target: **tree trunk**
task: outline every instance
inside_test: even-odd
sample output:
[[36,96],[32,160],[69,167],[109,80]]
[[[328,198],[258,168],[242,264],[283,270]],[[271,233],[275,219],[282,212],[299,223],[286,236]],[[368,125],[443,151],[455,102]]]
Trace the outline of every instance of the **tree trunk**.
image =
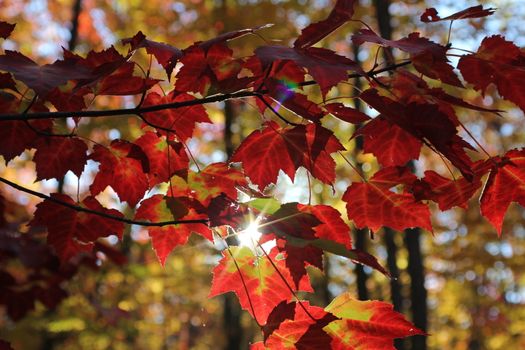
[[[384,228],[384,238],[387,251],[387,266],[392,276],[390,282],[391,298],[395,311],[402,312],[403,297],[401,291],[401,286],[399,280],[399,270],[397,264],[397,251],[398,249],[394,237],[395,233],[396,232],[388,228]],[[377,21],[381,37],[391,40],[392,36],[391,18],[389,10],[390,0],[374,0],[374,4],[376,12]],[[383,48],[383,56],[387,64],[393,64],[394,62],[392,51],[388,48]],[[404,339],[396,339],[394,342],[396,349],[400,350],[405,349],[405,344]]]
[[[390,284],[391,296],[391,300],[395,311],[402,312],[403,308],[403,297],[401,291],[401,285],[399,279],[399,270],[397,264],[397,252],[398,248],[395,241],[395,237],[396,231],[389,228],[384,228],[384,238],[387,251],[387,267],[391,275]],[[399,350],[405,349],[405,343],[404,339],[395,339],[394,342],[395,348]]]
[[[360,264],[355,264],[355,271],[357,282],[358,300],[369,300],[370,298],[366,283],[367,283],[368,276],[364,269],[364,266]],[[366,229],[354,229],[353,233],[355,249],[365,252],[367,250],[366,243],[368,232]],[[363,149],[363,139],[361,135],[356,137],[355,156]],[[360,78],[355,78],[354,83],[355,88],[354,95],[356,96],[360,93],[362,86]],[[358,55],[359,53],[359,46],[352,43],[354,57],[354,61],[359,65],[360,64]],[[362,110],[361,100],[357,98],[354,101],[354,105],[357,110]],[[361,164],[357,163],[356,165],[360,168]]]
[[[425,280],[423,262],[423,256],[421,251],[420,242],[421,230],[416,228],[417,229],[409,229],[405,231],[405,244],[408,250],[408,269],[411,279],[410,290],[411,306],[412,320],[415,326],[424,331],[427,331],[427,292],[424,284]],[[411,336],[412,350],[424,350],[427,348],[426,341],[426,336]]]

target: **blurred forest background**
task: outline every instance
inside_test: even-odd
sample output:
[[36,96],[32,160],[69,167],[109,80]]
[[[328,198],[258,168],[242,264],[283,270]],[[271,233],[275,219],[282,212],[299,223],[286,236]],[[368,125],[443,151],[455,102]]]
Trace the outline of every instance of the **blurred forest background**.
[[[315,305],[325,305],[338,293],[349,290],[359,297],[389,301],[431,335],[426,339],[408,339],[395,345],[400,349],[524,349],[525,343],[525,210],[513,205],[507,214],[502,237],[479,215],[479,208],[475,205],[469,210],[434,211],[433,223],[436,228],[434,236],[427,232],[378,232],[372,241],[366,232],[355,232],[354,243],[374,255],[398,277],[391,280],[378,273],[333,256],[326,256],[326,275],[311,271],[317,287],[316,296],[308,296]],[[0,309],[0,338],[10,341],[15,349],[246,349],[249,342],[260,339],[260,332],[247,313],[240,311],[234,298],[224,297],[208,299],[212,268],[220,257],[219,248],[195,237],[190,244],[174,250],[163,269],[152,251],[146,230],[131,226],[125,240],[116,246],[126,255],[127,263],[120,266],[101,256],[96,272],[84,267],[65,287],[70,296],[52,311],[37,303],[35,309],[19,320],[10,319],[4,309]],[[3,49],[18,50],[40,63],[48,63],[61,56],[63,47],[82,55],[93,49],[101,50],[112,45],[125,52],[118,40],[132,36],[140,30],[149,38],[183,48],[226,31],[273,23],[273,27],[230,43],[238,56],[248,55],[266,40],[290,44],[304,25],[325,17],[332,5],[329,0],[272,1],[258,0],[187,0],[0,0],[0,19],[18,24],[12,36],[1,44]],[[386,37],[399,38],[418,30],[441,44],[447,43],[448,23],[424,24],[418,19],[426,7],[436,7],[443,16],[478,3],[469,0],[441,1],[435,0],[360,0],[356,16]],[[215,124],[201,125],[189,145],[198,162],[205,164],[225,160],[243,138],[261,124],[255,106],[234,101],[206,107]],[[489,92],[484,99],[470,102],[510,111],[502,118],[463,109],[458,114],[482,145],[492,154],[525,144],[525,117],[512,103],[496,100],[496,94]],[[525,47],[525,8],[521,0],[493,0],[482,5],[498,8],[492,17],[453,23],[451,46],[475,51],[483,36],[499,34]],[[0,160],[0,175],[28,187],[47,193],[59,190],[69,193],[85,190],[95,163],[88,165],[80,180],[70,173],[63,181],[35,181],[35,170],[26,153],[7,164]],[[139,135],[140,123],[136,117],[108,119],[99,118],[83,121],[80,127],[85,136],[105,144],[116,138],[133,138]],[[372,67],[376,51],[353,47],[350,35],[363,25],[355,21],[346,25],[325,40],[324,45],[363,64],[366,69]],[[26,223],[39,200],[1,186],[0,191],[7,200],[8,219],[11,229],[27,231]],[[348,141],[353,131],[347,124],[341,126],[335,118],[327,121],[365,172],[373,171],[377,165],[373,157],[362,152],[360,142]],[[334,198],[329,187],[313,183],[314,203],[329,202],[343,210],[344,205],[337,200],[354,176],[341,164]],[[306,174],[298,174],[294,184],[283,175],[275,189],[276,196],[284,201],[307,201]],[[138,97],[102,97],[92,100],[92,106],[101,109],[134,106]],[[339,102],[354,104],[355,87],[341,83],[329,96],[348,96]],[[115,194],[109,188],[98,197],[109,207],[121,207]],[[444,167],[438,158],[425,154],[418,162],[435,162],[434,168]],[[153,59],[152,76],[164,77],[164,72]],[[25,272],[21,266],[12,267],[22,278]],[[150,58],[143,56],[143,67],[147,69]],[[108,244],[115,244],[117,240],[110,237]],[[359,89],[361,81],[353,84]]]

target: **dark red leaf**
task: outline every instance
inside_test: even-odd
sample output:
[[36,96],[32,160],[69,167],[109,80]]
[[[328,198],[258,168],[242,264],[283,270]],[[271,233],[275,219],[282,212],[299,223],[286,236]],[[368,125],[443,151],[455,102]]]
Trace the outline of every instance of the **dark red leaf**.
[[40,66],[19,52],[6,50],[4,55],[0,56],[0,69],[12,73],[17,80],[19,80],[35,91],[39,96],[44,97],[53,89],[66,83],[71,80],[87,79],[91,77],[91,72],[84,67],[76,65],[73,61],[62,61],[58,60],[51,64]]
[[118,195],[121,201],[126,201],[130,206],[134,207],[143,197],[145,193],[149,188],[148,178],[146,174],[149,172],[149,163],[147,157],[139,146],[124,140],[114,140],[107,148],[98,144],[94,146],[94,151],[88,158],[100,163],[99,170],[90,188],[91,194],[96,195],[104,190],[107,186],[111,186]]
[[177,78],[175,86],[175,90],[182,92],[193,92],[203,94],[204,96],[211,84],[211,79],[207,73],[208,65],[206,58],[206,52],[198,46],[194,46],[184,51],[184,54],[180,61],[183,65],[177,74]]
[[525,71],[521,58],[521,50],[511,42],[507,41],[502,36],[494,35],[496,36],[487,37],[483,40],[478,50],[475,54],[466,55],[461,58],[459,62],[458,67],[466,81],[474,85],[474,88],[484,93],[490,84],[495,84],[500,95],[504,98],[516,104],[523,110],[525,110],[525,90],[521,88],[522,82],[525,81]]
[[159,63],[165,70],[169,81],[173,70],[178,61],[183,55],[182,50],[167,44],[158,42],[147,39],[143,33],[139,31],[134,37],[121,40],[123,44],[130,44],[132,50],[136,50],[139,48],[146,48],[147,54],[153,54]]
[[364,136],[364,143],[363,148],[364,152],[374,154],[381,165],[386,166],[390,166],[405,165],[408,161],[419,158],[420,150],[422,146],[422,142],[411,134],[382,116],[379,116],[370,121],[363,127],[357,130],[353,137],[360,135]]
[[466,209],[469,201],[482,184],[479,175],[475,177],[471,182],[462,177],[452,180],[444,177],[431,170],[425,171],[425,176],[419,185],[424,187],[426,191],[425,195],[421,198],[430,199],[438,203],[440,210],[444,211],[456,206]]
[[294,47],[298,49],[302,49],[310,47],[320,41],[342,25],[351,19],[354,13],[355,0],[338,0],[327,18],[318,22],[311,24],[302,30],[301,34],[294,43]]
[[499,235],[501,235],[504,216],[511,202],[516,202],[525,207],[525,151],[515,149],[507,152],[505,155],[491,171],[480,200],[481,213],[488,219],[497,230]]
[[494,13],[495,9],[491,8],[484,9],[482,5],[477,5],[455,13],[446,17],[442,18],[439,16],[437,10],[434,8],[429,8],[422,14],[420,18],[422,22],[435,22],[447,20],[453,20],[473,18],[479,18],[488,16]]
[[[158,132],[163,135],[171,133],[177,136],[180,140],[185,141],[192,137],[196,122],[211,123],[205,108],[201,105],[192,106],[145,113],[144,116],[145,121],[158,128]],[[162,96],[155,92],[149,93],[144,100],[144,107],[162,104],[189,101],[196,99],[192,96],[184,93],[179,94],[174,91],[166,96]]]
[[360,97],[367,103],[382,114],[387,121],[398,126],[426,144],[432,147],[450,160],[453,165],[456,166],[467,179],[471,180],[473,175],[472,168],[472,162],[463,149],[468,148],[472,149],[472,147],[457,135],[456,125],[451,121],[449,116],[441,111],[436,104],[423,104],[411,103],[405,106],[384,96],[380,96],[376,90],[370,89],[361,94]]
[[250,221],[250,212],[247,207],[240,205],[229,198],[224,194],[221,195],[212,199],[207,208],[207,212],[210,222],[210,226],[213,227],[227,225],[233,228],[237,231],[241,231]]
[[17,24],[13,24],[2,21],[0,21],[0,38],[6,39],[7,38],[8,38],[14,29],[16,25]]
[[85,90],[83,89],[76,90],[75,92],[67,92],[63,91],[58,88],[55,88],[47,95],[46,100],[52,103],[55,108],[59,111],[64,111],[68,112],[75,111],[80,111],[86,109],[86,105],[84,99],[84,94]]
[[331,88],[340,82],[347,80],[347,71],[353,71],[357,73],[365,75],[361,67],[348,58],[338,55],[332,51],[323,48],[311,47],[300,50],[283,46],[263,46],[255,49],[255,54],[260,60],[264,68],[268,67],[274,62],[278,60],[287,60],[295,62],[298,65],[307,69],[319,85],[323,94],[326,95]]
[[14,80],[12,78],[10,73],[0,73],[0,89],[10,89],[14,91],[18,92],[18,89],[16,88],[16,84]]
[[304,153],[304,157],[302,164],[315,178],[327,184],[332,184],[335,180],[335,173],[336,163],[330,154],[345,150],[344,146],[339,141],[331,131],[317,124],[308,124],[306,127],[306,133],[307,149]]
[[39,136],[34,129],[49,132],[52,126],[52,121],[48,119],[49,120],[41,120],[30,122],[30,125],[23,121],[3,121],[0,130],[0,138],[3,142],[0,142],[0,153],[5,159],[6,163],[15,157],[19,155],[26,149],[32,148],[34,142]]
[[168,181],[170,177],[176,174],[186,179],[189,165],[189,159],[184,147],[181,143],[173,141],[169,141],[169,145],[165,137],[157,135],[156,133],[148,131],[135,141],[135,144],[139,146],[143,150],[147,157],[149,162],[149,170],[148,174],[149,180],[149,185],[153,186],[160,183]]
[[33,159],[36,165],[37,176],[37,180],[49,179],[53,178],[62,179],[69,170],[79,178],[88,159],[87,152],[88,148],[84,141],[75,137],[39,137],[35,144],[36,151]]
[[317,122],[325,115],[324,111],[315,103],[309,100],[306,95],[294,92],[283,85],[278,85],[272,92],[272,97],[278,104],[283,106],[301,117],[312,121]]
[[288,302],[284,300],[274,308],[269,315],[266,323],[262,329],[265,342],[267,339],[284,321],[289,319],[293,320],[295,316],[295,312],[296,302]]
[[360,45],[364,42],[376,43],[386,47],[396,48],[409,53],[414,67],[421,73],[431,78],[440,80],[445,83],[460,87],[463,86],[454,72],[452,67],[448,62],[446,54],[447,48],[429,40],[429,39],[419,36],[419,33],[411,33],[408,37],[395,41],[382,38],[372,31],[368,29],[362,29],[351,38],[356,44]]
[[[76,211],[47,199],[39,204],[30,225],[33,226],[45,226],[48,230],[48,244],[52,245],[62,261],[67,261],[81,252],[90,252],[93,246],[92,243],[101,237],[106,237],[110,235],[116,235],[121,239],[124,228],[124,223],[88,213]],[[80,206],[106,214],[119,217],[124,217],[120,212],[114,209],[106,209],[93,197],[87,197],[83,202],[79,204]],[[54,193],[50,196],[57,200],[68,203],[72,205],[77,205],[69,196],[62,194]]]
[[125,62],[111,75],[102,79],[97,86],[95,93],[98,95],[131,95],[140,94],[146,91],[159,82],[161,80],[155,79],[138,77],[133,75],[135,64],[131,62]]
[[348,107],[341,103],[330,103],[332,104],[327,104],[323,106],[326,110],[338,118],[346,122],[354,124],[358,124],[366,121],[370,119],[370,117],[364,113],[354,108]]

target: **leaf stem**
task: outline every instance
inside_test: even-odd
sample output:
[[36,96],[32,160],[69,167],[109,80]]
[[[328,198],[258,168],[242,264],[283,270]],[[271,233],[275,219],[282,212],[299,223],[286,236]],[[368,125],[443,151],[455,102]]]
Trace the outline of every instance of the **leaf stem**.
[[271,264],[280,277],[292,294],[297,301],[300,306],[311,319],[315,322],[319,321],[314,317],[311,314],[306,308],[298,297],[294,290],[283,275],[282,274],[271,258],[259,242],[257,242],[257,244]]

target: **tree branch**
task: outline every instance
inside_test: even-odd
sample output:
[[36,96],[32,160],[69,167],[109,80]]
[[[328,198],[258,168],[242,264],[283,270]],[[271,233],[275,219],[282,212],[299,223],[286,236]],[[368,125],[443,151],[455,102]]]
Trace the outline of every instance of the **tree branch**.
[[206,224],[210,223],[208,219],[200,219],[178,220],[158,222],[138,221],[116,216],[102,212],[79,206],[68,203],[50,196],[27,188],[10,181],[0,176],[0,181],[18,190],[55,203],[79,212],[83,212],[99,216],[104,218],[129,224],[150,227],[160,227],[170,225],[199,223]]
[[[256,97],[261,94],[268,92],[266,91],[250,91],[243,90],[232,93],[220,94],[192,100],[162,104],[144,107],[139,106],[134,108],[103,110],[74,111],[68,112],[61,111],[55,112],[38,112],[22,114],[21,113],[7,114],[0,114],[0,121],[33,120],[56,118],[61,119],[72,117],[85,117],[89,118],[121,116],[126,115],[139,115],[145,113],[170,109],[174,109],[225,101],[231,99],[251,97]],[[411,61],[406,61],[399,63],[390,65],[384,68],[371,71],[365,74],[371,78],[378,74],[389,71],[411,64]],[[318,83],[314,80],[310,80],[299,84],[300,87],[315,85]],[[361,77],[361,74],[348,74],[349,79]]]

